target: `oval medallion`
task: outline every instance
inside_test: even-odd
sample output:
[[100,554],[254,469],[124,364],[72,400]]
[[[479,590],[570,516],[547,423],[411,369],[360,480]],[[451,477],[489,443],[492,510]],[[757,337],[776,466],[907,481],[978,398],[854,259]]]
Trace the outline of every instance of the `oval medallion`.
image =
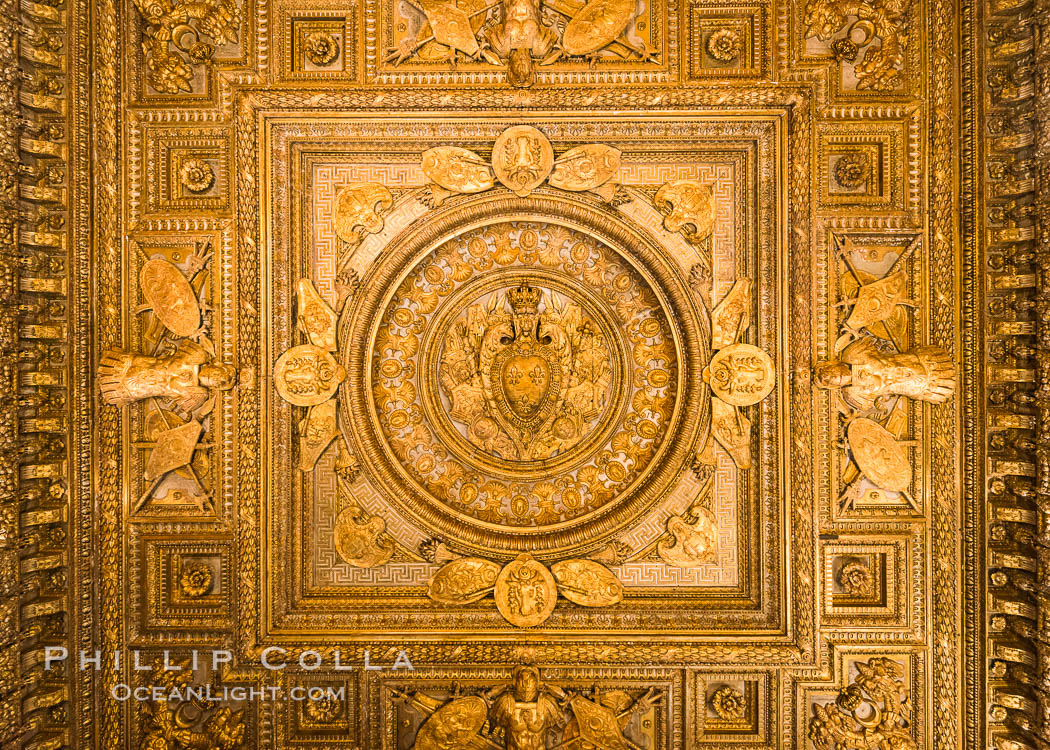
[[571,559],[552,564],[551,571],[558,584],[558,592],[567,599],[582,606],[593,607],[609,606],[622,600],[623,592],[623,585],[616,575],[606,567],[595,561],[582,559]]
[[523,197],[528,195],[547,178],[551,171],[554,161],[553,149],[549,141],[543,133],[531,126],[520,125],[508,128],[494,142],[492,161],[493,170],[500,182],[518,195]]
[[321,403],[334,395],[345,374],[344,368],[338,364],[330,353],[319,347],[311,344],[306,344],[291,348],[283,353],[276,363],[274,369],[274,382],[279,395],[288,402],[298,406],[313,406]]
[[557,584],[551,572],[527,553],[523,553],[503,568],[496,580],[495,595],[497,609],[507,621],[518,627],[532,627],[543,623],[554,610],[557,597]]
[[616,39],[629,23],[635,11],[635,0],[591,0],[575,14],[565,27],[562,38],[562,46],[569,55],[587,55],[600,49]]
[[716,352],[704,372],[704,378],[709,384],[714,394],[724,402],[734,406],[748,406],[759,402],[771,392],[775,384],[775,373],[773,360],[764,350],[749,344],[733,344]]
[[464,605],[481,599],[493,590],[500,568],[497,563],[480,558],[473,557],[454,560],[443,566],[428,582],[428,596],[436,602],[453,605]]

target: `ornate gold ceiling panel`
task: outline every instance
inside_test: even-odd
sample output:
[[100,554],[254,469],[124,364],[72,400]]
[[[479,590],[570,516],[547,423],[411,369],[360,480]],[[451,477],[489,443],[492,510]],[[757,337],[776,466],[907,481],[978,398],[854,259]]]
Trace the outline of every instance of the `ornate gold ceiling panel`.
[[0,500],[0,746],[38,748],[458,750],[1035,749],[1047,741],[1044,597],[1047,410],[1046,256],[1049,38],[1040,2],[660,0],[200,0],[1,0],[0,52],[2,332],[4,469]]

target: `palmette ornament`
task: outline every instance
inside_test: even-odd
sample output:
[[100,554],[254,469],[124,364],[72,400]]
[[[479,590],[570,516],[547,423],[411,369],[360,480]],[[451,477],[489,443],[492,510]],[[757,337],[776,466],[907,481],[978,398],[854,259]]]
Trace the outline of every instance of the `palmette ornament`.
[[427,591],[429,597],[437,603],[459,606],[477,601],[493,592],[501,568],[497,563],[481,558],[472,557],[453,560],[442,567],[429,581]]
[[558,592],[568,600],[581,606],[594,607],[610,606],[621,601],[623,596],[623,585],[616,575],[598,562],[581,559],[572,559],[555,563],[551,567],[551,571],[558,585]]
[[534,627],[544,622],[554,610],[558,594],[556,581],[549,570],[527,553],[523,553],[501,570],[495,584],[495,597],[497,609],[506,620],[517,627]]

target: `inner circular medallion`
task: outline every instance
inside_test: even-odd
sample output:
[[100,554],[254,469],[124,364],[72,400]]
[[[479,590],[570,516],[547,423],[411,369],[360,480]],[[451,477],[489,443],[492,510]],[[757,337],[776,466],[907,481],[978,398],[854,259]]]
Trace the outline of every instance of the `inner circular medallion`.
[[604,441],[627,405],[625,378],[632,368],[627,347],[616,320],[600,297],[575,279],[555,270],[510,266],[478,276],[454,291],[436,313],[421,343],[424,376],[419,381],[424,411],[441,441],[454,447],[465,462],[476,469],[510,480],[533,479],[581,462],[597,442]]

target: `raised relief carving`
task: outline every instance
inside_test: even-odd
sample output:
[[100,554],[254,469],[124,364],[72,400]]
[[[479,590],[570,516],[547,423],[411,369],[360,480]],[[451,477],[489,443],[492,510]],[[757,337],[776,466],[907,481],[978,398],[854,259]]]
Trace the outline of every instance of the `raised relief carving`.
[[345,244],[341,249],[337,263],[337,274],[344,272],[355,251],[366,235],[381,232],[385,223],[384,217],[393,207],[393,196],[387,188],[377,183],[355,183],[342,188],[337,194],[333,211],[332,226],[336,235]]
[[[412,271],[392,297],[378,329],[372,390],[380,425],[401,465],[441,503],[458,513],[506,526],[543,526],[583,515],[603,505],[649,464],[670,414],[676,387],[676,356],[664,313],[645,292],[644,282],[592,239],[556,225],[498,223],[450,240]],[[491,273],[491,285],[470,284],[480,269]],[[437,334],[421,339],[419,332],[439,323]],[[612,304],[595,302],[594,292],[609,296]],[[611,421],[621,408],[627,410],[618,426]],[[542,477],[535,472],[538,461],[547,462]],[[434,379],[416,376],[435,371]],[[563,281],[571,273],[581,280]]]
[[336,518],[334,534],[336,550],[343,560],[354,567],[363,568],[372,568],[386,564],[393,554],[394,548],[392,541],[386,535],[386,522],[378,516],[363,518],[359,507],[350,507],[342,511]]
[[[227,706],[217,707],[217,703],[194,697],[184,699],[174,697],[170,699],[145,702],[142,709],[144,732],[142,747],[146,750],[179,750],[183,748],[208,748],[216,750],[234,750],[243,746],[245,737],[244,710],[234,710]],[[148,685],[155,689],[161,689],[165,697],[190,695],[188,688],[200,688],[195,682],[195,673],[189,659],[166,667],[158,664],[150,672]],[[215,695],[221,694],[221,689],[213,689]]]
[[819,750],[869,750],[873,748],[893,748],[897,750],[914,750],[918,747],[912,736],[910,717],[911,707],[906,685],[903,680],[905,670],[897,661],[884,657],[874,657],[865,662],[856,662],[857,675],[851,684],[842,689],[833,703],[813,704],[814,714],[809,723],[808,738]]
[[507,129],[498,136],[493,146],[493,168],[496,178],[504,185],[520,196],[527,196],[549,176],[554,164],[554,153],[551,144],[544,134],[532,126],[518,125]]
[[161,93],[170,94],[189,93],[194,72],[193,66],[211,63],[216,45],[236,42],[238,30],[242,22],[241,7],[233,0],[135,0],[135,4],[144,19],[143,46],[148,73],[146,79],[149,86]]
[[[646,713],[663,697],[661,691],[653,689],[637,692],[617,690],[601,692],[596,688],[590,696],[543,681],[536,666],[516,666],[509,682],[472,695],[455,695],[445,700],[420,692],[395,694],[427,717],[415,737],[411,750],[460,750],[467,748],[498,750],[547,750],[552,747],[612,750],[635,750],[638,746],[629,736],[638,716]],[[551,738],[557,732],[558,744],[551,746]]]
[[681,232],[686,239],[693,243],[698,243],[709,238],[713,230],[715,218],[712,192],[710,186],[692,180],[682,180],[667,183],[661,187],[654,197],[654,205],[664,216],[664,228],[671,232]]
[[523,628],[536,626],[545,621],[553,611],[556,604],[558,587],[554,577],[548,569],[527,553],[523,553],[510,563],[504,566],[496,580],[494,595],[497,609],[506,620],[515,626]]
[[99,368],[99,381],[104,402],[118,406],[126,406],[143,399],[160,399],[184,415],[203,415],[210,405],[212,390],[228,390],[236,384],[236,369],[230,365],[212,362],[210,356],[203,346],[190,341],[182,341],[172,353],[161,356],[142,355],[120,350],[109,350],[103,355]]
[[452,194],[471,194],[491,189],[497,181],[520,196],[527,196],[546,180],[553,187],[573,192],[591,191],[607,202],[615,201],[619,188],[612,180],[620,166],[620,151],[604,144],[587,144],[572,148],[556,158],[550,142],[540,130],[532,126],[518,125],[504,130],[494,143],[491,163],[487,163],[475,153],[461,147],[443,146],[428,149],[422,156],[422,168],[431,182],[423,199],[431,206],[438,205]]
[[151,484],[131,509],[137,510],[148,501],[166,476],[175,471],[183,471],[197,486],[201,494],[192,496],[202,512],[210,492],[193,466],[208,415],[214,407],[216,392],[234,388],[239,373],[233,365],[214,362],[203,322],[197,277],[207,264],[207,256],[192,254],[185,263],[192,276],[188,279],[175,265],[161,258],[148,259],[141,269],[140,284],[145,303],[137,311],[152,313],[144,326],[146,343],[153,349],[150,355],[115,349],[104,351],[99,364],[98,380],[103,402],[122,408],[146,400],[148,410],[146,422],[152,447],[146,461],[144,477]]
[[508,84],[521,89],[535,84],[536,65],[550,65],[564,58],[586,59],[594,64],[603,53],[611,58],[652,60],[656,54],[645,42],[632,40],[629,30],[640,10],[633,0],[601,0],[557,2],[536,0],[501,0],[487,6],[482,0],[438,2],[434,0],[408,0],[408,8],[424,19],[415,35],[403,35],[386,57],[386,61],[398,65],[410,60],[448,59],[453,65],[460,57],[476,61],[479,57],[492,64],[506,67]]
[[841,325],[834,359],[818,363],[814,369],[814,382],[817,387],[837,391],[836,405],[843,418],[850,461],[844,473],[847,485],[840,502],[849,503],[855,498],[858,479],[863,476],[880,489],[898,493],[910,503],[915,504],[907,492],[912,480],[912,466],[908,451],[910,443],[899,439],[907,420],[902,399],[912,399],[935,404],[944,403],[955,390],[955,365],[944,350],[933,345],[903,351],[900,342],[908,330],[907,308],[913,304],[908,296],[908,281],[905,263],[917,246],[917,239],[902,251],[885,274],[878,278],[857,269],[854,262],[854,249],[848,241],[834,237],[835,249],[847,272],[842,278],[842,306],[851,308]]
[[596,325],[571,301],[558,302],[549,295],[544,314],[539,312],[542,293],[525,282],[505,295],[494,296],[485,310],[479,304],[467,309],[446,337],[440,374],[443,390],[451,402],[450,416],[467,427],[468,440],[482,449],[507,459],[528,460],[543,459],[580,442],[604,407],[611,374],[608,350]]
[[[845,26],[845,35],[833,41],[831,47],[835,57],[853,64],[857,90],[892,91],[900,87],[909,30],[911,3],[907,0],[864,0],[860,2],[845,0],[809,0],[805,9],[804,22],[806,26],[805,36],[827,41],[837,36]],[[866,48],[863,58],[857,61],[861,49]]]
[[843,399],[849,407],[866,412],[874,410],[884,411],[892,397],[900,396],[936,404],[944,402],[954,392],[955,375],[953,362],[944,350],[935,346],[922,347],[901,353],[881,350],[872,338],[864,337],[846,346],[834,360],[818,363],[815,370],[815,382],[820,388],[840,390]]
[[333,398],[345,375],[345,369],[336,361],[336,313],[323,299],[309,279],[300,279],[297,286],[297,327],[311,343],[294,346],[282,353],[275,364],[273,374],[274,386],[281,398],[295,406],[308,407],[307,413],[297,424],[300,445],[299,466],[302,471],[311,471],[326,448],[338,434],[337,410]]
[[717,542],[717,528],[709,511],[700,508],[695,514],[696,520],[690,523],[680,516],[672,515],[667,522],[667,536],[658,543],[657,551],[662,560],[669,565],[680,568],[693,568],[713,560]]

